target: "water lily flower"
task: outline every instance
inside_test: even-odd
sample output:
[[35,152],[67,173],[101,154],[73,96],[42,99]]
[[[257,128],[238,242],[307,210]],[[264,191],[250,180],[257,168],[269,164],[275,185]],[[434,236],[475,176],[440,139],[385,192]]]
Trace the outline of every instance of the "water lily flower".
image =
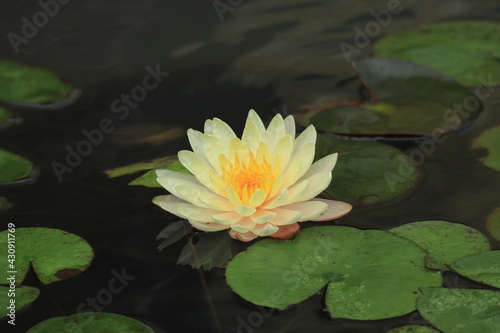
[[250,110],[241,139],[237,137],[231,128],[224,122],[217,118],[205,122],[204,133],[191,129],[186,132],[193,151],[182,150],[178,154],[179,160],[193,175],[167,170],[157,170],[157,182],[172,194],[154,197],[153,202],[165,210],[177,216],[188,220],[194,228],[209,232],[228,230],[231,237],[243,241],[250,241],[259,236],[269,236],[277,238],[288,239],[300,229],[297,222],[308,221],[323,221],[335,219],[345,215],[353,208],[346,202],[314,198],[330,185],[332,172],[337,160],[337,154],[331,154],[313,163],[317,133],[312,124],[295,138],[295,123],[293,117],[289,116],[284,119],[279,114],[274,117],[267,128],[254,110]]

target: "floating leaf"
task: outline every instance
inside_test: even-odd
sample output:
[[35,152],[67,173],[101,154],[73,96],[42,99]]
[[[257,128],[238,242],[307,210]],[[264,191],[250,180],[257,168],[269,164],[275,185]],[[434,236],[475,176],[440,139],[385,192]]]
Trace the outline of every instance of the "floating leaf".
[[500,241],[500,207],[499,207],[488,216],[487,223],[486,225],[488,230],[492,236],[496,239]]
[[396,58],[402,59],[433,68],[455,79],[466,86],[482,86],[495,85],[499,83],[489,82],[493,78],[500,78],[500,67],[497,62],[500,57],[500,23],[484,21],[459,21],[457,22],[445,22],[425,25],[419,29],[400,31],[378,41],[374,47],[374,51],[377,56]]
[[0,107],[0,130],[4,130],[12,126],[20,124],[23,120],[20,118],[15,117],[11,112],[6,109],[2,107]]
[[199,233],[195,235],[199,238],[197,242],[194,241],[194,236],[190,237],[187,243],[180,254],[177,264],[187,265],[188,264],[197,269],[201,267],[205,270],[209,270],[215,267],[220,267],[224,265],[226,261],[232,258],[231,246],[233,239],[226,233],[221,232],[219,233]]
[[1,107],[0,108],[0,123],[1,123],[5,122],[13,117],[13,114],[6,109]]
[[379,230],[360,230],[355,228],[340,226],[307,228],[299,232],[298,236],[292,241],[264,239],[251,246],[244,252],[238,254],[228,265],[226,271],[227,282],[232,289],[243,298],[259,305],[280,308],[303,301],[327,285],[326,298],[326,306],[332,317],[362,320],[374,320],[403,315],[414,310],[419,287],[441,285],[442,279],[438,273],[427,270],[424,266],[425,252],[413,242],[388,232]]
[[420,221],[402,225],[392,229],[390,231],[402,237],[408,238],[423,248],[428,254],[426,258],[426,266],[433,269],[441,269],[445,270],[450,269],[450,265],[460,258],[472,254],[489,250],[490,246],[487,238],[477,230],[462,224],[443,221]]
[[190,225],[187,221],[183,220],[184,221],[178,221],[170,224],[161,231],[157,236],[156,240],[162,240],[161,244],[158,246],[158,250],[161,251],[168,246],[178,241],[189,234],[192,233],[192,229]]
[[470,279],[489,285],[500,288],[500,250],[496,251],[488,251],[474,254],[463,257],[450,266],[452,268],[460,274]]
[[55,74],[49,70],[41,67],[32,66],[8,60],[0,60],[0,99],[3,104],[16,108],[57,109],[71,104],[79,96],[80,90],[74,90],[71,84],[63,81]]
[[[16,252],[16,261],[9,266],[9,270],[13,270],[17,271],[16,278],[16,284],[21,284],[25,277],[30,265],[42,283],[47,284],[65,279],[75,275],[88,268],[93,257],[93,251],[91,247],[85,240],[78,236],[61,230],[48,228],[17,228],[13,234],[7,230],[0,232],[0,262],[7,262],[7,251],[9,239],[11,243],[15,238]],[[0,272],[0,281],[5,281],[10,274],[5,269]]]
[[405,326],[392,329],[386,332],[387,333],[438,333],[440,332],[430,327],[415,325],[407,325],[409,326]]
[[[11,299],[15,300],[14,307],[14,314],[19,311],[23,308],[35,301],[39,295],[39,290],[33,287],[23,286],[17,287],[14,291],[8,286],[0,286],[0,318],[6,317],[7,315],[11,313],[9,306],[11,306]],[[4,280],[3,282],[7,283],[9,282]]]
[[0,148],[0,183],[16,181],[29,182],[33,180],[33,179],[27,177],[31,175],[33,178],[37,175],[33,173],[33,166],[31,162],[24,158],[20,156],[7,151]]
[[498,333],[500,326],[500,292],[491,290],[461,289],[433,288],[421,288],[422,294],[417,300],[417,309],[427,321],[440,330],[446,333]]
[[35,326],[29,329],[27,333],[42,333],[65,332],[92,333],[154,333],[153,329],[137,320],[121,315],[111,313],[93,312],[83,312],[85,313],[75,314],[70,316],[50,318],[39,323]]
[[487,130],[482,133],[473,141],[472,146],[473,149],[483,148],[487,150],[488,154],[480,159],[486,166],[492,169],[500,172],[500,126],[496,126]]
[[[334,104],[302,106],[297,112],[302,115],[302,121],[306,120],[320,130],[341,134],[372,136],[388,135],[411,136],[428,136],[435,135],[436,128],[442,133],[455,129],[476,118],[482,107],[481,102],[466,88],[449,78],[432,69],[402,60],[383,58],[369,58],[354,63],[355,68],[361,80],[371,94],[371,102],[354,101],[350,100]],[[460,105],[467,101],[467,116],[458,117],[450,113],[456,104]]]
[[175,140],[185,135],[186,131],[183,128],[161,125],[133,125],[135,126],[124,127],[117,130],[112,133],[110,138],[117,143],[128,146],[137,146],[146,145],[155,146],[162,145]]
[[386,202],[408,193],[417,183],[419,179],[419,172],[414,166],[410,164],[406,155],[397,149],[381,143],[370,141],[343,140],[327,135],[318,135],[316,147],[316,158],[318,159],[329,154],[339,152],[339,160],[333,171],[334,180],[323,193],[328,198],[345,201],[357,206],[362,206]]
[[[151,174],[155,174],[153,169],[160,169],[160,168],[189,173],[178,160],[177,156],[168,156],[152,160],[133,164],[117,168],[104,171],[106,175],[111,178],[132,174],[140,171],[151,170]],[[159,183],[157,187],[160,187]]]

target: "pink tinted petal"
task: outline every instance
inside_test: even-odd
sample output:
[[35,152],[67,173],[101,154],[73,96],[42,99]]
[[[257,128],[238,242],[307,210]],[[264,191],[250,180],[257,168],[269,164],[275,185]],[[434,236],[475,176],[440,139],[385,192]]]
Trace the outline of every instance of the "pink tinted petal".
[[337,219],[344,216],[349,213],[352,209],[352,205],[345,202],[332,200],[315,198],[310,201],[320,201],[326,203],[328,206],[326,210],[322,215],[317,218],[310,220],[313,221],[326,221],[330,220]]
[[232,229],[230,230],[229,231],[229,235],[234,239],[245,242],[249,242],[258,237],[258,236],[252,233],[253,232],[240,233]]
[[278,231],[270,236],[270,237],[280,239],[288,240],[294,238],[298,232],[300,228],[298,222],[293,224],[282,226],[280,226]]

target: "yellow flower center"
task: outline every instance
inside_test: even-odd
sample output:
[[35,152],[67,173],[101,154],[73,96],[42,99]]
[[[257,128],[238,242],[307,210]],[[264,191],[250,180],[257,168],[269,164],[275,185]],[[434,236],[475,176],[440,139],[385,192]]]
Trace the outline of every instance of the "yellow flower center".
[[222,155],[220,161],[220,165],[222,173],[222,179],[226,186],[231,185],[243,204],[247,205],[253,193],[258,189],[262,190],[269,196],[277,176],[277,171],[279,169],[279,158],[272,167],[266,157],[264,157],[260,164],[251,152],[248,161],[244,162],[239,159],[237,155],[234,160],[230,161]]

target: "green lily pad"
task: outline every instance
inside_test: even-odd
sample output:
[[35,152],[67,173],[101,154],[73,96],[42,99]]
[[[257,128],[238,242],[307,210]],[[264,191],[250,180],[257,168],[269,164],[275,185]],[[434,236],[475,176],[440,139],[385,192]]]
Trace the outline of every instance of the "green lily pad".
[[423,317],[434,326],[445,333],[498,333],[500,326],[500,292],[491,290],[461,289],[433,288],[421,288],[422,295],[417,299],[417,308]]
[[15,117],[15,115],[6,109],[2,107],[0,107],[0,130],[4,130],[12,126],[17,125],[23,122],[22,118]]
[[486,225],[488,230],[492,236],[496,239],[500,241],[500,207],[499,207],[488,216],[487,223]]
[[392,329],[386,332],[387,333],[439,333],[439,331],[429,327],[417,325],[407,325],[409,326],[405,326]]
[[[83,271],[89,267],[93,257],[93,249],[84,239],[76,235],[57,229],[33,227],[35,228],[18,228],[12,233],[7,230],[0,232],[0,262],[10,262],[9,269],[17,271],[16,278],[16,284],[20,285],[24,279],[31,264],[35,273],[43,284],[47,284],[65,279],[75,275]],[[11,244],[15,239],[15,261],[11,262],[7,259],[9,239]],[[6,269],[0,272],[0,281],[5,281],[10,275]]]
[[451,267],[460,274],[470,279],[495,287],[500,288],[500,250],[495,251],[489,251],[478,253],[463,257],[456,261]]
[[18,287],[13,290],[8,286],[0,286],[0,318],[5,317],[10,314],[10,309],[7,307],[11,306],[11,300],[15,300],[14,306],[16,312],[27,306],[33,302],[39,295],[39,290],[33,287],[23,286]]
[[408,157],[397,149],[381,143],[370,141],[343,140],[328,135],[318,135],[316,147],[316,158],[318,159],[332,153],[339,152],[338,162],[333,171],[333,179],[330,186],[321,194],[329,198],[348,202],[356,206],[364,206],[386,202],[406,194],[415,187],[419,180],[420,172],[408,161]]
[[487,150],[488,154],[480,159],[486,166],[496,171],[500,172],[500,125],[489,129],[480,134],[477,138],[475,138],[472,144],[473,149],[483,148]]
[[[380,136],[428,136],[445,133],[455,129],[476,118],[482,108],[481,102],[465,87],[433,69],[399,59],[379,58],[368,58],[354,63],[354,67],[358,74],[360,79],[370,94],[370,102],[347,100],[334,103],[314,104],[300,107],[296,112],[304,123],[312,124],[319,130],[347,135]],[[466,102],[467,108],[461,111],[460,116],[454,113],[457,104],[462,105]]]
[[13,117],[13,114],[6,109],[1,107],[0,108],[0,123],[3,123],[7,121]]
[[378,41],[374,46],[374,53],[378,56],[402,59],[433,68],[453,78],[466,86],[479,86],[498,85],[498,83],[491,82],[491,78],[500,78],[500,67],[497,62],[500,57],[500,23],[484,21],[458,21],[456,22],[445,22],[425,25],[418,29],[400,31]]
[[379,230],[364,230],[341,226],[307,228],[300,231],[297,237],[291,241],[264,239],[251,246],[244,252],[238,254],[228,265],[226,271],[227,282],[232,289],[243,298],[255,304],[276,308],[281,308],[303,301],[320,290],[326,285],[326,306],[332,317],[362,320],[375,320],[403,315],[414,310],[419,287],[441,285],[442,279],[438,273],[429,270],[424,267],[425,252],[413,242],[388,232]]
[[79,91],[73,89],[72,85],[66,82],[49,70],[41,67],[32,66],[9,60],[0,60],[0,101],[5,104],[15,108],[32,107],[36,108],[57,109],[67,105],[73,102],[79,94]]
[[420,221],[402,225],[389,231],[413,241],[427,251],[426,264],[428,268],[445,270],[450,269],[450,265],[462,257],[472,254],[490,250],[490,246],[487,238],[477,230],[462,224],[443,221]]
[[65,332],[94,333],[154,333],[153,329],[137,320],[121,315],[111,313],[93,312],[86,312],[84,313],[71,315],[71,316],[51,318],[43,321],[28,330],[27,333],[42,333]]
[[28,177],[32,174],[33,170],[33,166],[31,162],[25,158],[2,149],[0,149],[0,183],[10,182],[15,181],[22,180],[22,182],[28,182],[34,180]]

